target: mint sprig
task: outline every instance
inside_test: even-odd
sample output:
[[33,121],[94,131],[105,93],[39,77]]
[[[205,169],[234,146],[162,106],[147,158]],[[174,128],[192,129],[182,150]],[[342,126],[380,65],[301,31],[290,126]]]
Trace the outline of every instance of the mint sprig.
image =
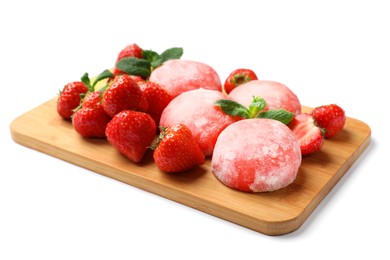
[[127,74],[132,75],[140,76],[144,78],[148,78],[153,70],[162,65],[166,61],[174,59],[180,59],[183,54],[183,48],[173,47],[175,48],[170,48],[159,54],[157,52],[150,50],[143,50],[143,54],[142,58],[130,57],[121,59],[116,63],[116,67]]
[[266,118],[276,120],[281,122],[287,124],[294,118],[294,114],[290,112],[283,109],[275,109],[264,111],[266,106],[266,102],[263,98],[257,97],[253,97],[253,101],[248,108],[235,101],[226,99],[216,100],[215,105],[221,107],[222,111],[229,115],[241,117],[246,119],[253,118]]

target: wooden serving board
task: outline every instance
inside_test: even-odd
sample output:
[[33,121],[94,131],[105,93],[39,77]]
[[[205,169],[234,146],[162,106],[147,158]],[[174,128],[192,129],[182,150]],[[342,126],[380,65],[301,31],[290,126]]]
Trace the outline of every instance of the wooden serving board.
[[[322,151],[312,155],[304,157],[296,180],[288,186],[277,191],[264,193],[247,193],[234,190],[224,185],[215,178],[210,169],[210,160],[200,167],[180,174],[170,174],[161,172],[155,165],[150,151],[140,164],[133,163],[117,152],[105,139],[88,139],[80,137],[73,129],[71,123],[60,118],[56,111],[56,97],[45,103],[15,119],[10,126],[13,140],[20,144],[126,183],[221,218],[268,235],[279,235],[291,232],[299,228],[311,213],[347,171],[369,144],[371,132],[369,126],[358,120],[348,117],[344,129],[333,138],[325,141]],[[311,110],[305,106],[304,111]]]

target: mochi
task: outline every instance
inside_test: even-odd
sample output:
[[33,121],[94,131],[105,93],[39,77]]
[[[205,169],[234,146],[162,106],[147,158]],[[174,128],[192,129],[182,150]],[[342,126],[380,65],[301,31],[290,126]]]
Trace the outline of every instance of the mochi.
[[174,98],[163,111],[160,120],[160,126],[167,127],[180,123],[185,124],[190,129],[195,140],[198,144],[205,156],[211,156],[213,152],[214,146],[218,136],[224,128],[237,120],[236,118],[228,115],[221,111],[220,108],[214,105],[215,101],[222,99],[226,99],[225,95],[221,92],[214,90],[209,90],[202,88],[198,89],[187,91]]
[[285,125],[278,121],[270,119],[244,119],[231,124],[222,131],[217,139],[211,161],[211,168],[214,175],[224,184],[234,189],[247,192],[262,192],[278,190],[291,184],[296,178],[301,162],[301,153],[299,144],[297,139],[290,129]]
[[169,60],[165,62],[159,67],[152,71],[149,80],[157,83],[164,88],[174,97],[186,91],[192,90],[200,88],[222,91],[222,86],[220,78],[216,71],[210,66],[204,63],[187,60],[175,59],[173,60]]
[[299,99],[293,91],[283,84],[278,82],[273,81],[261,80],[253,80],[238,86],[229,93],[228,97],[233,100],[247,107],[250,105],[253,99],[253,96],[258,96],[262,98],[266,101],[266,110],[273,109],[284,109],[297,115],[301,113],[301,105]]

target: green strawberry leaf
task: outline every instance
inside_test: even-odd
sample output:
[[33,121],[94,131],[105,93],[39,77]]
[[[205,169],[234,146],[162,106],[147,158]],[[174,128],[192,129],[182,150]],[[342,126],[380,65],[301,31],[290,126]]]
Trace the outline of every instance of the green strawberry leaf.
[[233,101],[234,100],[220,99],[222,100],[217,100],[215,103],[215,105],[220,107],[222,110],[224,112],[229,115],[234,116],[238,116],[244,118],[250,118],[250,111],[245,107],[237,102]]
[[256,118],[264,118],[273,119],[281,122],[285,124],[288,124],[293,119],[294,115],[294,114],[283,109],[273,109],[275,110],[270,110],[259,113]]
[[90,91],[91,89],[90,79],[88,74],[86,71],[86,74],[85,72],[81,78],[81,82],[82,82],[87,86]]
[[106,69],[97,76],[92,84],[91,85],[91,80],[88,73],[83,73],[85,74],[81,77],[81,81],[87,86],[89,92],[93,92],[95,89],[95,85],[100,81],[104,79],[109,78],[113,76],[113,73],[110,71]]
[[104,79],[110,78],[110,77],[114,76],[112,72],[106,69],[107,70],[105,70],[98,75],[92,85],[93,89],[94,89],[96,84],[100,81]]
[[119,61],[116,63],[116,67],[127,74],[140,76],[146,78],[150,76],[151,70],[151,62],[147,60],[133,57],[127,57],[129,58],[124,58]]
[[98,90],[100,93],[104,93],[105,91],[110,85],[108,82],[107,84],[106,84],[103,86]]

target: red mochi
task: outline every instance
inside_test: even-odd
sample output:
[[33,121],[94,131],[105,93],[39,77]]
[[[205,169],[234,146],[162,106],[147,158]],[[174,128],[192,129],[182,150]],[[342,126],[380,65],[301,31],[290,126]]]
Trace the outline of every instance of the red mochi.
[[195,90],[187,91],[174,98],[164,110],[161,116],[160,125],[166,127],[181,123],[185,125],[190,129],[195,140],[198,144],[205,156],[210,156],[212,154],[216,140],[221,131],[226,127],[237,120],[234,117],[227,115],[214,105],[215,101],[226,98],[224,94],[218,91],[203,89],[197,89]]
[[184,92],[200,88],[222,91],[222,86],[220,78],[216,71],[211,67],[204,63],[193,61],[177,59],[166,61],[163,65],[152,71],[149,80],[157,83],[164,88],[174,97],[175,97]]
[[293,91],[283,84],[278,82],[273,81],[261,80],[254,80],[243,84],[235,88],[230,92],[228,96],[233,100],[247,107],[250,105],[253,99],[253,96],[257,96],[264,99],[267,103],[266,110],[273,109],[284,109],[297,115],[301,113],[301,106],[300,102],[298,98]]
[[297,139],[288,127],[278,121],[270,119],[245,119],[234,123],[225,128],[218,137],[213,154],[211,164],[211,168],[214,175],[223,183],[229,187],[242,191],[251,192],[260,192],[273,191],[287,186],[295,180],[301,163],[301,156],[300,147]]

